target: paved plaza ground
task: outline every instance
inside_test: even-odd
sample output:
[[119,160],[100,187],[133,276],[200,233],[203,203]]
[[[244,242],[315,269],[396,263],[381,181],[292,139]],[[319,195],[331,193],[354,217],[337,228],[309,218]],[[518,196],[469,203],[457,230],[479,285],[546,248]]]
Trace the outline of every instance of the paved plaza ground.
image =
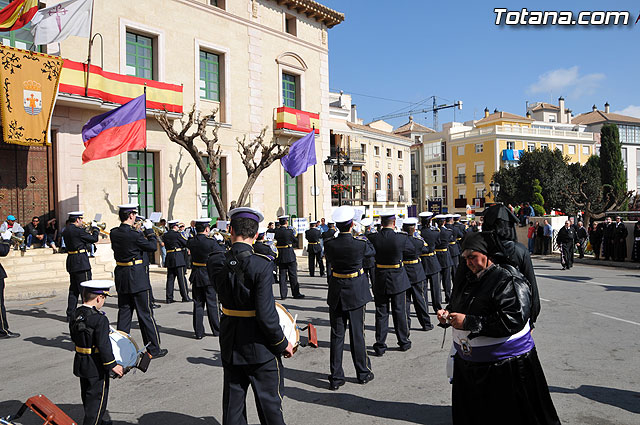
[[[538,351],[559,416],[564,424],[635,424],[640,423],[640,271],[578,264],[572,270],[562,271],[558,262],[534,260],[542,301],[542,310],[534,335]],[[330,328],[324,278],[309,278],[303,266],[307,258],[300,258],[301,287],[307,297],[302,300],[287,299],[283,303],[301,324],[312,322],[318,329],[319,348],[301,347],[292,359],[286,359],[284,413],[287,424],[451,424],[450,402],[451,390],[445,375],[445,363],[450,344],[450,332],[442,349],[443,329],[437,328],[427,333],[413,329],[411,335],[413,346],[407,353],[390,349],[382,358],[371,357],[375,380],[364,386],[356,382],[349,352],[345,352],[344,361],[348,382],[335,393],[327,389]],[[222,419],[222,371],[217,337],[208,336],[199,341],[193,338],[191,303],[177,303],[163,306],[155,312],[164,347],[170,351],[166,357],[153,361],[148,372],[131,374],[112,382],[107,412],[115,424],[174,425],[219,424]],[[0,341],[0,417],[14,413],[27,398],[38,393],[45,394],[76,420],[82,419],[79,382],[72,374],[73,349],[64,315],[66,295],[48,298],[7,301],[10,328],[22,334],[21,338]],[[366,338],[369,348],[374,340],[374,306],[371,302],[367,307]],[[152,271],[154,291],[159,300],[164,298],[164,271]],[[105,310],[113,325],[116,318],[116,300],[110,298]],[[248,398],[249,423],[259,423],[251,394]],[[42,424],[28,412],[19,423]],[[140,333],[136,326],[132,331],[133,337],[140,343]],[[395,347],[395,336],[390,332],[388,346]]]

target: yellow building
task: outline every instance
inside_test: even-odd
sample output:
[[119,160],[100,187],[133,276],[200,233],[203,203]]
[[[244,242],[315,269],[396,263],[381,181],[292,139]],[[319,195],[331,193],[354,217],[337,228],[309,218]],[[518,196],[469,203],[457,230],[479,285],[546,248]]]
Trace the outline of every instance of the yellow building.
[[[111,0],[94,2],[93,33],[99,35],[93,48],[90,84],[97,84],[98,80],[126,81],[128,91],[124,93],[91,91],[87,96],[69,81],[76,67],[87,61],[87,38],[71,37],[58,45],[43,46],[51,54],[58,54],[69,60],[62,72],[61,87],[52,122],[52,146],[28,149],[0,142],[0,169],[34,169],[37,189],[22,181],[11,182],[1,189],[4,200],[1,213],[10,211],[23,222],[30,221],[32,215],[63,220],[69,211],[83,209],[88,218],[99,212],[110,226],[116,224],[115,205],[131,201],[140,203],[143,215],[159,210],[164,217],[188,221],[202,216],[219,217],[200,174],[190,156],[168,138],[153,118],[160,106],[147,105],[147,157],[141,152],[128,152],[115,157],[82,164],[81,157],[84,148],[81,133],[82,126],[92,117],[119,106],[112,95],[135,97],[141,94],[146,83],[149,87],[148,98],[170,96],[176,107],[169,117],[179,120],[193,105],[204,114],[216,109],[222,155],[219,184],[223,199],[228,204],[238,196],[247,176],[237,150],[237,138],[253,139],[265,127],[267,140],[275,138],[281,143],[291,143],[315,127],[319,132],[316,138],[316,158],[329,156],[329,94],[328,29],[344,21],[344,15],[312,0]],[[315,189],[312,169],[297,178],[290,178],[276,162],[263,172],[251,191],[250,204],[262,210],[270,220],[281,212],[307,217],[316,213],[327,215],[331,208],[330,185],[325,174],[319,172]],[[21,47],[30,46],[30,32],[22,30],[1,35],[3,43]],[[285,106],[294,123],[276,111]]]
[[[558,120],[539,121],[534,118],[543,119],[541,110],[549,105],[534,104],[525,117],[502,111],[496,111],[491,114],[485,108],[485,116],[481,120],[467,123],[463,126],[445,126],[447,142],[447,167],[450,178],[448,184],[448,198],[449,212],[464,212],[467,206],[483,207],[486,201],[493,201],[493,196],[490,192],[489,184],[494,173],[502,167],[517,166],[520,154],[525,151],[532,151],[536,149],[558,149],[573,162],[585,163],[592,154],[596,153],[596,140],[593,133],[585,132],[583,127],[572,125],[563,117]],[[556,117],[561,110],[570,117],[570,111],[565,111],[562,103],[562,108],[557,107]]]

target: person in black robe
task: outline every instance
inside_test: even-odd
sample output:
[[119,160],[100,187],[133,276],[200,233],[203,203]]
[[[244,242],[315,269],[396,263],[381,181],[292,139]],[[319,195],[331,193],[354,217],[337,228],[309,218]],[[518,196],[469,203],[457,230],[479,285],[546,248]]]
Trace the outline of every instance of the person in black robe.
[[625,225],[620,216],[618,216],[614,225],[612,247],[614,261],[624,261],[627,256],[627,246],[626,239],[628,235],[628,232]]
[[489,253],[495,250],[493,235],[483,232],[468,234],[462,245],[463,250],[462,259],[467,265],[465,276],[453,288],[451,302],[446,308],[438,311],[438,319],[442,327],[453,327],[453,342],[452,411],[454,424],[560,424],[537,353],[530,329],[532,298],[531,288],[523,275],[512,266],[494,264]]
[[615,259],[613,251],[613,239],[614,241],[613,233],[615,229],[615,226],[612,222],[611,217],[606,217],[605,222],[603,226],[603,255],[605,262],[611,259]]
[[574,245],[577,239],[576,232],[568,219],[562,228],[558,231],[557,238],[557,242],[560,250],[562,270],[571,269],[573,265],[574,253]]
[[593,225],[593,230],[589,232],[589,240],[592,246],[592,249],[594,253],[594,257],[597,261],[600,259],[602,244],[604,228],[604,224],[605,223],[601,222]]
[[636,262],[640,262],[640,220],[638,221],[637,221],[634,227],[634,233],[633,231],[634,240],[632,254],[632,260]]

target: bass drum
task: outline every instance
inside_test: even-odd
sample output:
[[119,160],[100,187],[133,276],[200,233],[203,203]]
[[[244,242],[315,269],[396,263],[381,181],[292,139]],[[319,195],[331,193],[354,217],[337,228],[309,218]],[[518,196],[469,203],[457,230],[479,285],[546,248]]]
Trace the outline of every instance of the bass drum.
[[279,322],[283,332],[288,341],[292,344],[295,351],[298,346],[300,341],[300,337],[299,330],[296,324],[296,320],[289,312],[286,308],[276,301],[275,303],[279,318]]
[[117,364],[122,365],[125,370],[127,371],[135,367],[140,357],[141,352],[139,350],[137,345],[131,336],[121,331],[111,329],[109,336],[111,343],[114,356]]

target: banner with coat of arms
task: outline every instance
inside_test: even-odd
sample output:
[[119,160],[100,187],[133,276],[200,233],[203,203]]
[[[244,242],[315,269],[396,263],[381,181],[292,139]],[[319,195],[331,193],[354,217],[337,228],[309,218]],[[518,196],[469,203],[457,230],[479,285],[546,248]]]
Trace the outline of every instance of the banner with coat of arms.
[[62,58],[16,48],[0,45],[0,108],[3,142],[31,146],[40,146],[49,145],[49,127],[58,88],[62,66],[64,61]]

